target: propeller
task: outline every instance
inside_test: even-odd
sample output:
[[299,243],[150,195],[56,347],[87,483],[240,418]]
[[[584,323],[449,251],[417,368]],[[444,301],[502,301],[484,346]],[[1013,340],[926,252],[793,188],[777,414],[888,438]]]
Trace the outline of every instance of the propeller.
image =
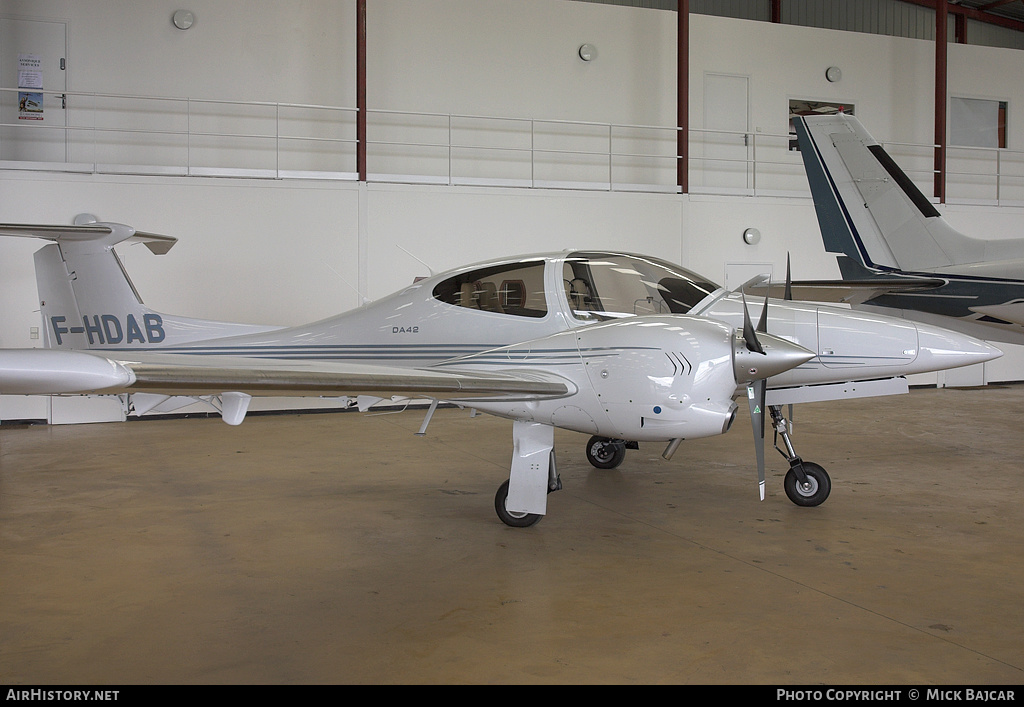
[[[774,374],[763,369],[772,367],[763,362],[758,372],[758,366],[750,366],[748,370],[747,394],[758,472],[758,482],[760,499],[765,500],[765,465],[764,448],[767,378]],[[770,340],[777,345],[781,342],[791,351],[787,354],[774,353],[777,359],[783,357],[793,360],[799,354],[793,354],[792,349],[795,345],[767,334],[767,326],[769,297],[765,295],[765,300],[756,328],[752,322],[748,311],[744,291],[741,287],[741,298],[743,306],[743,338],[748,351],[770,358],[757,334]],[[786,280],[783,298],[787,301],[793,300],[790,256],[787,252]],[[801,347],[796,347],[806,355],[803,361],[809,360],[814,355]],[[794,363],[786,368],[774,371],[777,373],[799,364]]]
[[[747,392],[758,472],[758,482],[760,501],[765,499],[765,470],[764,447],[765,421],[764,417],[767,385],[767,376],[755,378],[747,384]],[[757,336],[758,332],[767,333],[767,320],[768,300],[767,296],[756,329],[753,326],[748,312],[745,294],[741,292],[744,319],[743,328],[743,337],[749,351],[767,356],[766,352]]]
[[764,444],[767,379],[791,369],[814,358],[815,354],[802,346],[767,332],[769,299],[767,295],[756,328],[751,320],[747,307],[745,293],[741,287],[740,291],[743,309],[742,345],[737,344],[734,350],[734,370],[737,382],[746,385],[758,470],[759,491],[761,500],[765,498],[765,477]]

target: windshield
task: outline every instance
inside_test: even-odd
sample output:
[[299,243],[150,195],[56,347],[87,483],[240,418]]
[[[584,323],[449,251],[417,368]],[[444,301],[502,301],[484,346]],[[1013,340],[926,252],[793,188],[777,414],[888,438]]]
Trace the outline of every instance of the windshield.
[[566,294],[575,317],[582,320],[599,320],[647,314],[668,313],[685,314],[719,286],[694,273],[676,265],[653,258],[624,254],[576,252],[567,258],[563,267],[563,277]]

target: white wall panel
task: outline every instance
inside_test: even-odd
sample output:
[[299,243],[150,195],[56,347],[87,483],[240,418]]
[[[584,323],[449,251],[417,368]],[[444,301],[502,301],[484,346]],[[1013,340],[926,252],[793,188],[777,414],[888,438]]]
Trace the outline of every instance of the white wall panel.
[[[368,4],[368,100],[371,108],[494,116],[524,117],[648,125],[672,125],[675,114],[675,15],[664,11],[548,0],[430,0],[377,0]],[[586,42],[597,46],[597,58],[586,63],[578,57],[578,48]]]

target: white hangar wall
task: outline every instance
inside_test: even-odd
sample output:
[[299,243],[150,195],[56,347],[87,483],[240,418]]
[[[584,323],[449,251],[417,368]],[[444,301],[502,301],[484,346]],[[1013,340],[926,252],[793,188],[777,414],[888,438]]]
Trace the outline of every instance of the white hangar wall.
[[[349,106],[355,105],[355,75],[351,69],[355,53],[354,0],[299,0],[287,3],[270,0],[198,0],[185,3],[169,0],[1,0],[0,17],[63,22],[67,25],[68,90],[170,97],[312,103]],[[191,28],[183,32],[172,26],[172,13],[185,7],[194,13],[195,21]]]
[[[835,259],[823,252],[812,205],[807,197],[642,193],[385,183],[306,179],[293,180],[87,174],[0,169],[0,222],[66,223],[82,212],[177,236],[181,242],[165,257],[128,247],[121,255],[145,301],[158,310],[210,318],[291,325],[333,314],[386,294],[427,271],[417,258],[436,270],[512,252],[582,248],[620,248],[672,259],[725,283],[754,267],[782,273],[787,254],[792,252],[796,277],[837,277]],[[557,0],[368,0],[368,98],[371,109],[671,126],[675,121],[676,13]],[[66,22],[69,91],[355,106],[353,0],[314,0],[290,4],[252,0],[194,0],[195,26],[182,33],[169,23],[177,1],[0,0],[0,17]],[[743,77],[747,86],[746,127],[766,135],[784,135],[790,98],[850,102],[875,136],[885,141],[930,143],[932,127],[932,44],[923,41],[693,15],[691,31],[691,128],[717,128],[727,119],[706,98],[716,77]],[[1024,103],[1020,51],[950,45],[950,94],[1009,101],[1011,147],[1024,145],[1024,122],[1012,118]],[[32,331],[39,323],[31,256],[38,244],[2,238],[0,252],[0,347],[37,347]],[[1018,208],[975,206],[944,207],[952,224],[971,234],[1009,237],[1020,223]],[[49,416],[45,399],[0,398],[0,419]],[[1017,379],[1021,358],[1015,354],[988,365],[988,380]],[[598,59],[585,64],[574,55],[584,41],[598,46]],[[758,246],[745,246],[739,236],[750,226],[764,234]],[[842,82],[828,84],[823,70],[831,64],[843,68]],[[802,174],[796,154],[785,151],[778,157]]]

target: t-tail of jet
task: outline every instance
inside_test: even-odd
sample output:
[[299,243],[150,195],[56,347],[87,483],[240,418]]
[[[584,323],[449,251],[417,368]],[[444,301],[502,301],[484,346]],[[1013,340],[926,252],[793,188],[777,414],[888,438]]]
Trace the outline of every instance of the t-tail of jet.
[[103,223],[80,215],[73,226],[24,225],[0,224],[0,235],[35,237],[53,241],[35,253],[35,267],[46,348],[76,349],[141,350],[171,346],[207,339],[269,330],[275,328],[192,319],[162,314],[145,306],[131,282],[114,250],[116,244],[126,241],[142,242],[155,254],[165,254],[177,241],[173,237],[138,232],[123,224]]
[[961,234],[948,225],[931,202],[852,115],[839,114],[826,116],[798,117],[793,119],[826,250],[847,256],[847,262],[840,258],[844,279],[863,277],[865,270],[916,273],[932,273],[950,266],[981,262],[987,259],[986,242]]
[[900,311],[907,318],[954,328],[980,338],[1024,344],[1024,238],[1004,238],[984,240],[959,233],[945,222],[940,213],[853,116],[840,115],[793,118],[826,251],[836,253],[843,283],[816,282],[835,294],[847,290],[850,304]]

